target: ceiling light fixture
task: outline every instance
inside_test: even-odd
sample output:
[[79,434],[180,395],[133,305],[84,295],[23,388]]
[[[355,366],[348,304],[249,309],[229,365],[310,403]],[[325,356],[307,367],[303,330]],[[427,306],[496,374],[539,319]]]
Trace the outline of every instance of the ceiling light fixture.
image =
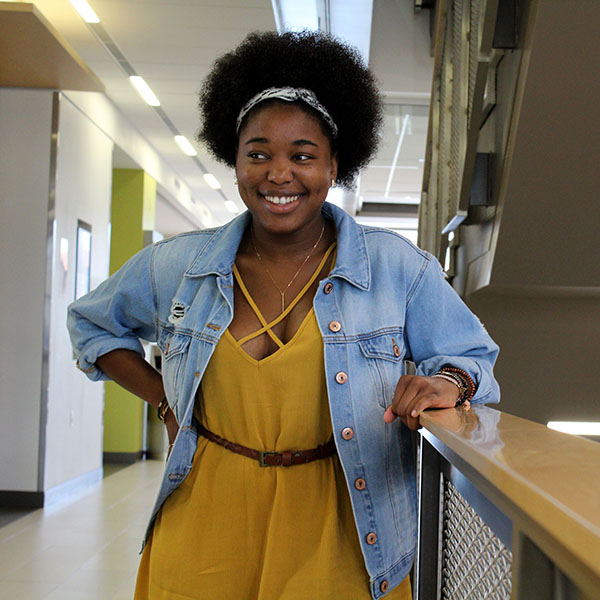
[[100,20],[95,13],[86,0],[70,0],[71,3],[78,12],[85,22],[90,23],[99,23]]
[[581,422],[559,421],[552,421],[547,423],[548,427],[554,430],[570,434],[579,435],[600,436],[600,422]]
[[131,82],[148,105],[153,106],[160,106],[160,102],[156,96],[152,91],[148,85],[141,76],[133,75],[129,77]]
[[207,184],[213,189],[221,189],[221,185],[215,176],[209,173],[204,173],[203,177]]
[[230,200],[226,200],[224,203],[228,211],[234,214],[238,214],[239,210],[234,202]]
[[180,148],[186,155],[191,156],[196,156],[197,152],[195,149],[186,137],[182,135],[177,135],[173,137]]

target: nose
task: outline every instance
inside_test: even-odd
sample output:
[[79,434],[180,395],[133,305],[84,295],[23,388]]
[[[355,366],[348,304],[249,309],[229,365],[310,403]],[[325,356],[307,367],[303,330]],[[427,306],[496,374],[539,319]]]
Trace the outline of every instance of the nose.
[[293,180],[292,165],[289,160],[281,159],[273,160],[267,173],[267,177],[268,181],[277,184],[283,184],[288,183]]

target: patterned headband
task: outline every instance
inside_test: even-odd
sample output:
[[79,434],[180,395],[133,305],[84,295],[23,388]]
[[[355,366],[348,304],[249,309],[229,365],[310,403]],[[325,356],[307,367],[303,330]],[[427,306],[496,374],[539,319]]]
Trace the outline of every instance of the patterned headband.
[[251,109],[259,103],[271,99],[277,99],[291,102],[300,100],[307,104],[318,112],[330,127],[333,137],[337,137],[338,130],[337,126],[324,106],[320,104],[313,92],[304,88],[280,87],[271,87],[260,92],[251,98],[241,109],[236,122],[236,134],[239,130],[242,122],[244,118]]

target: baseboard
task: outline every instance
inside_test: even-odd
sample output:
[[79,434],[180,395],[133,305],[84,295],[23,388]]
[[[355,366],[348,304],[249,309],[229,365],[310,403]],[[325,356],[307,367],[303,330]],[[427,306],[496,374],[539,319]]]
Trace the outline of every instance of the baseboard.
[[13,508],[27,508],[36,509],[44,507],[44,492],[10,491],[0,491],[0,507]]
[[79,495],[92,485],[102,480],[103,474],[102,466],[98,468],[86,473],[45,491],[44,496],[44,505],[45,507],[58,502],[74,499],[74,497]]
[[129,452],[103,452],[103,463],[132,464],[139,461],[143,459],[143,453],[142,451],[127,453]]
[[37,491],[0,491],[0,507],[23,508],[29,508],[34,509],[43,508],[61,501],[69,500],[85,491],[90,486],[100,481],[103,475],[102,468],[100,467],[58,485],[43,492]]

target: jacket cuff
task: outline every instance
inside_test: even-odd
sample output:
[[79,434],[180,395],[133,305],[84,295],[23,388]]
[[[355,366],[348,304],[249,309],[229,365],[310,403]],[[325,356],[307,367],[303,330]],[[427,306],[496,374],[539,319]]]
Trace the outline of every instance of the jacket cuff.
[[472,358],[463,356],[437,356],[421,362],[417,367],[417,374],[424,376],[431,376],[437,372],[445,365],[451,365],[465,371],[471,376],[477,387],[476,391],[472,399],[470,400],[471,404],[494,402],[499,402],[500,396],[498,385],[489,371],[492,369],[485,363],[481,364],[476,360]]
[[91,342],[82,348],[76,360],[76,366],[80,370],[92,381],[110,381],[109,377],[94,364],[99,357],[114,350],[121,349],[130,350],[138,353],[141,357],[145,358],[145,353],[142,345],[139,339],[134,336],[127,336],[118,338],[112,337]]

